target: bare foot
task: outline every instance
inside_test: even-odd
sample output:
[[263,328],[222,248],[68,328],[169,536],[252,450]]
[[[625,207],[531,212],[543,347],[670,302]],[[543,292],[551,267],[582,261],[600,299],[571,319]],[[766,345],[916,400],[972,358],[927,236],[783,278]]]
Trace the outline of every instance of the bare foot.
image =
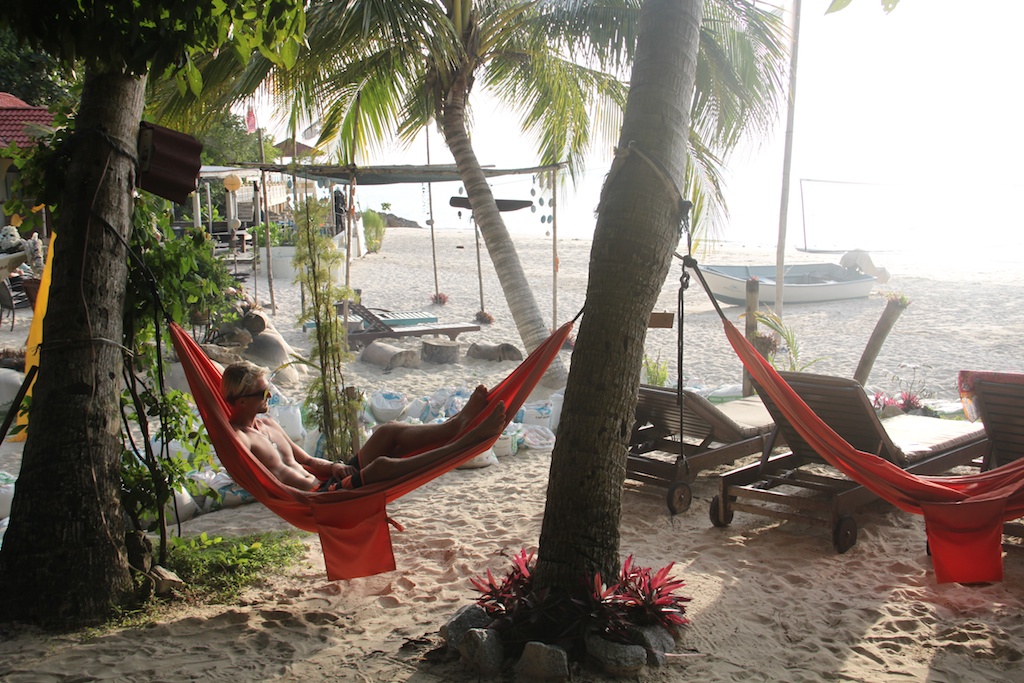
[[463,425],[467,425],[480,414],[487,404],[486,402],[488,390],[484,385],[478,385],[474,390],[471,396],[464,407],[456,415]]
[[505,426],[505,407],[504,402],[499,402],[495,408],[477,425],[465,435],[464,440],[468,443],[477,443],[484,441],[501,433]]

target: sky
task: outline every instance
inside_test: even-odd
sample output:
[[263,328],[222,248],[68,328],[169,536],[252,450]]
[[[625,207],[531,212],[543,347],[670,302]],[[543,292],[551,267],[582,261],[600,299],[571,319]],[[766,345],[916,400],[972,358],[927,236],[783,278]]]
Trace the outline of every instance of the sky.
[[[787,248],[843,246],[866,248],[959,248],[965,242],[987,245],[1008,241],[1024,246],[1024,232],[1016,201],[1024,185],[1024,127],[1019,122],[1024,97],[1015,78],[1021,60],[1017,34],[1024,23],[1024,2],[1014,0],[902,0],[891,14],[883,13],[880,0],[855,0],[843,11],[825,16],[829,0],[803,0],[799,53]],[[778,237],[785,114],[783,110],[776,131],[766,140],[751,141],[727,160],[726,194],[731,216],[722,240],[773,246]],[[535,166],[534,145],[520,134],[517,120],[481,94],[475,94],[473,141],[481,164],[507,168]],[[590,238],[595,224],[594,211],[610,158],[606,153],[591,156],[584,179],[558,196],[557,230],[559,238]],[[549,199],[526,177],[492,180],[496,198],[545,200],[545,207],[505,215],[511,232],[535,236],[551,235]],[[359,189],[361,207],[377,209],[386,201],[395,213],[425,223],[429,215],[426,185]],[[459,184],[433,184],[434,218],[439,229],[471,227],[467,211],[460,217],[447,200],[458,193]],[[408,151],[391,150],[369,161],[374,164],[426,163],[426,140],[422,136]],[[431,163],[453,163],[436,131],[430,134]]]

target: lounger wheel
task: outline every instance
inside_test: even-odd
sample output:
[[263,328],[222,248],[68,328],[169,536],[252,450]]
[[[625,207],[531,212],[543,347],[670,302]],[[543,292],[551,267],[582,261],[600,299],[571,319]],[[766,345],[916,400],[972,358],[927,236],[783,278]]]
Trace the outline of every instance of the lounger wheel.
[[724,516],[720,515],[720,496],[716,495],[711,500],[709,511],[709,517],[712,524],[716,527],[724,527],[730,524],[733,519],[733,512],[730,508],[726,508]]
[[684,482],[675,482],[670,485],[668,490],[666,499],[669,510],[673,515],[680,514],[687,511],[691,505],[692,499],[692,491],[690,485]]
[[852,517],[844,516],[838,519],[834,527],[833,534],[833,541],[836,551],[841,554],[846,552],[855,545],[857,538],[857,526],[855,521]]

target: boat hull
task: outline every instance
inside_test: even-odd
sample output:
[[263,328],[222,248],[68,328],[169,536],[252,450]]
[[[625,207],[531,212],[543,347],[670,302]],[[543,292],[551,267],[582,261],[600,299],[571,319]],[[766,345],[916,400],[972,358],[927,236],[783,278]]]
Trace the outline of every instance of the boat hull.
[[[796,264],[785,267],[784,290],[784,303],[811,303],[868,297],[876,282],[876,278],[832,263],[811,264]],[[725,304],[744,305],[746,300],[746,282],[753,277],[759,280],[759,303],[775,304],[776,294],[776,266],[723,266],[705,265],[700,267],[715,299]]]

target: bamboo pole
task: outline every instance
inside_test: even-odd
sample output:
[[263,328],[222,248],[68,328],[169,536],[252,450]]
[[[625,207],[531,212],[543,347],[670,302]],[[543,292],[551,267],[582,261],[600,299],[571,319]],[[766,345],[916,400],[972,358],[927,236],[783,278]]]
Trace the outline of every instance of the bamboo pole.
[[[265,230],[267,279],[271,305],[271,313],[276,316],[276,304],[273,280],[270,238],[269,204],[266,180],[266,172],[261,169],[261,182],[263,205],[263,215]],[[257,128],[261,162],[262,164],[266,163],[263,141],[262,128]],[[254,275],[254,284],[258,279]],[[254,297],[255,295],[255,283],[254,285]]]
[[552,197],[550,203],[552,211],[552,248],[553,266],[552,289],[552,330],[558,329],[558,277],[559,263],[557,247],[557,219],[556,200],[558,188],[557,185],[557,169],[552,169],[550,173],[551,175]]

